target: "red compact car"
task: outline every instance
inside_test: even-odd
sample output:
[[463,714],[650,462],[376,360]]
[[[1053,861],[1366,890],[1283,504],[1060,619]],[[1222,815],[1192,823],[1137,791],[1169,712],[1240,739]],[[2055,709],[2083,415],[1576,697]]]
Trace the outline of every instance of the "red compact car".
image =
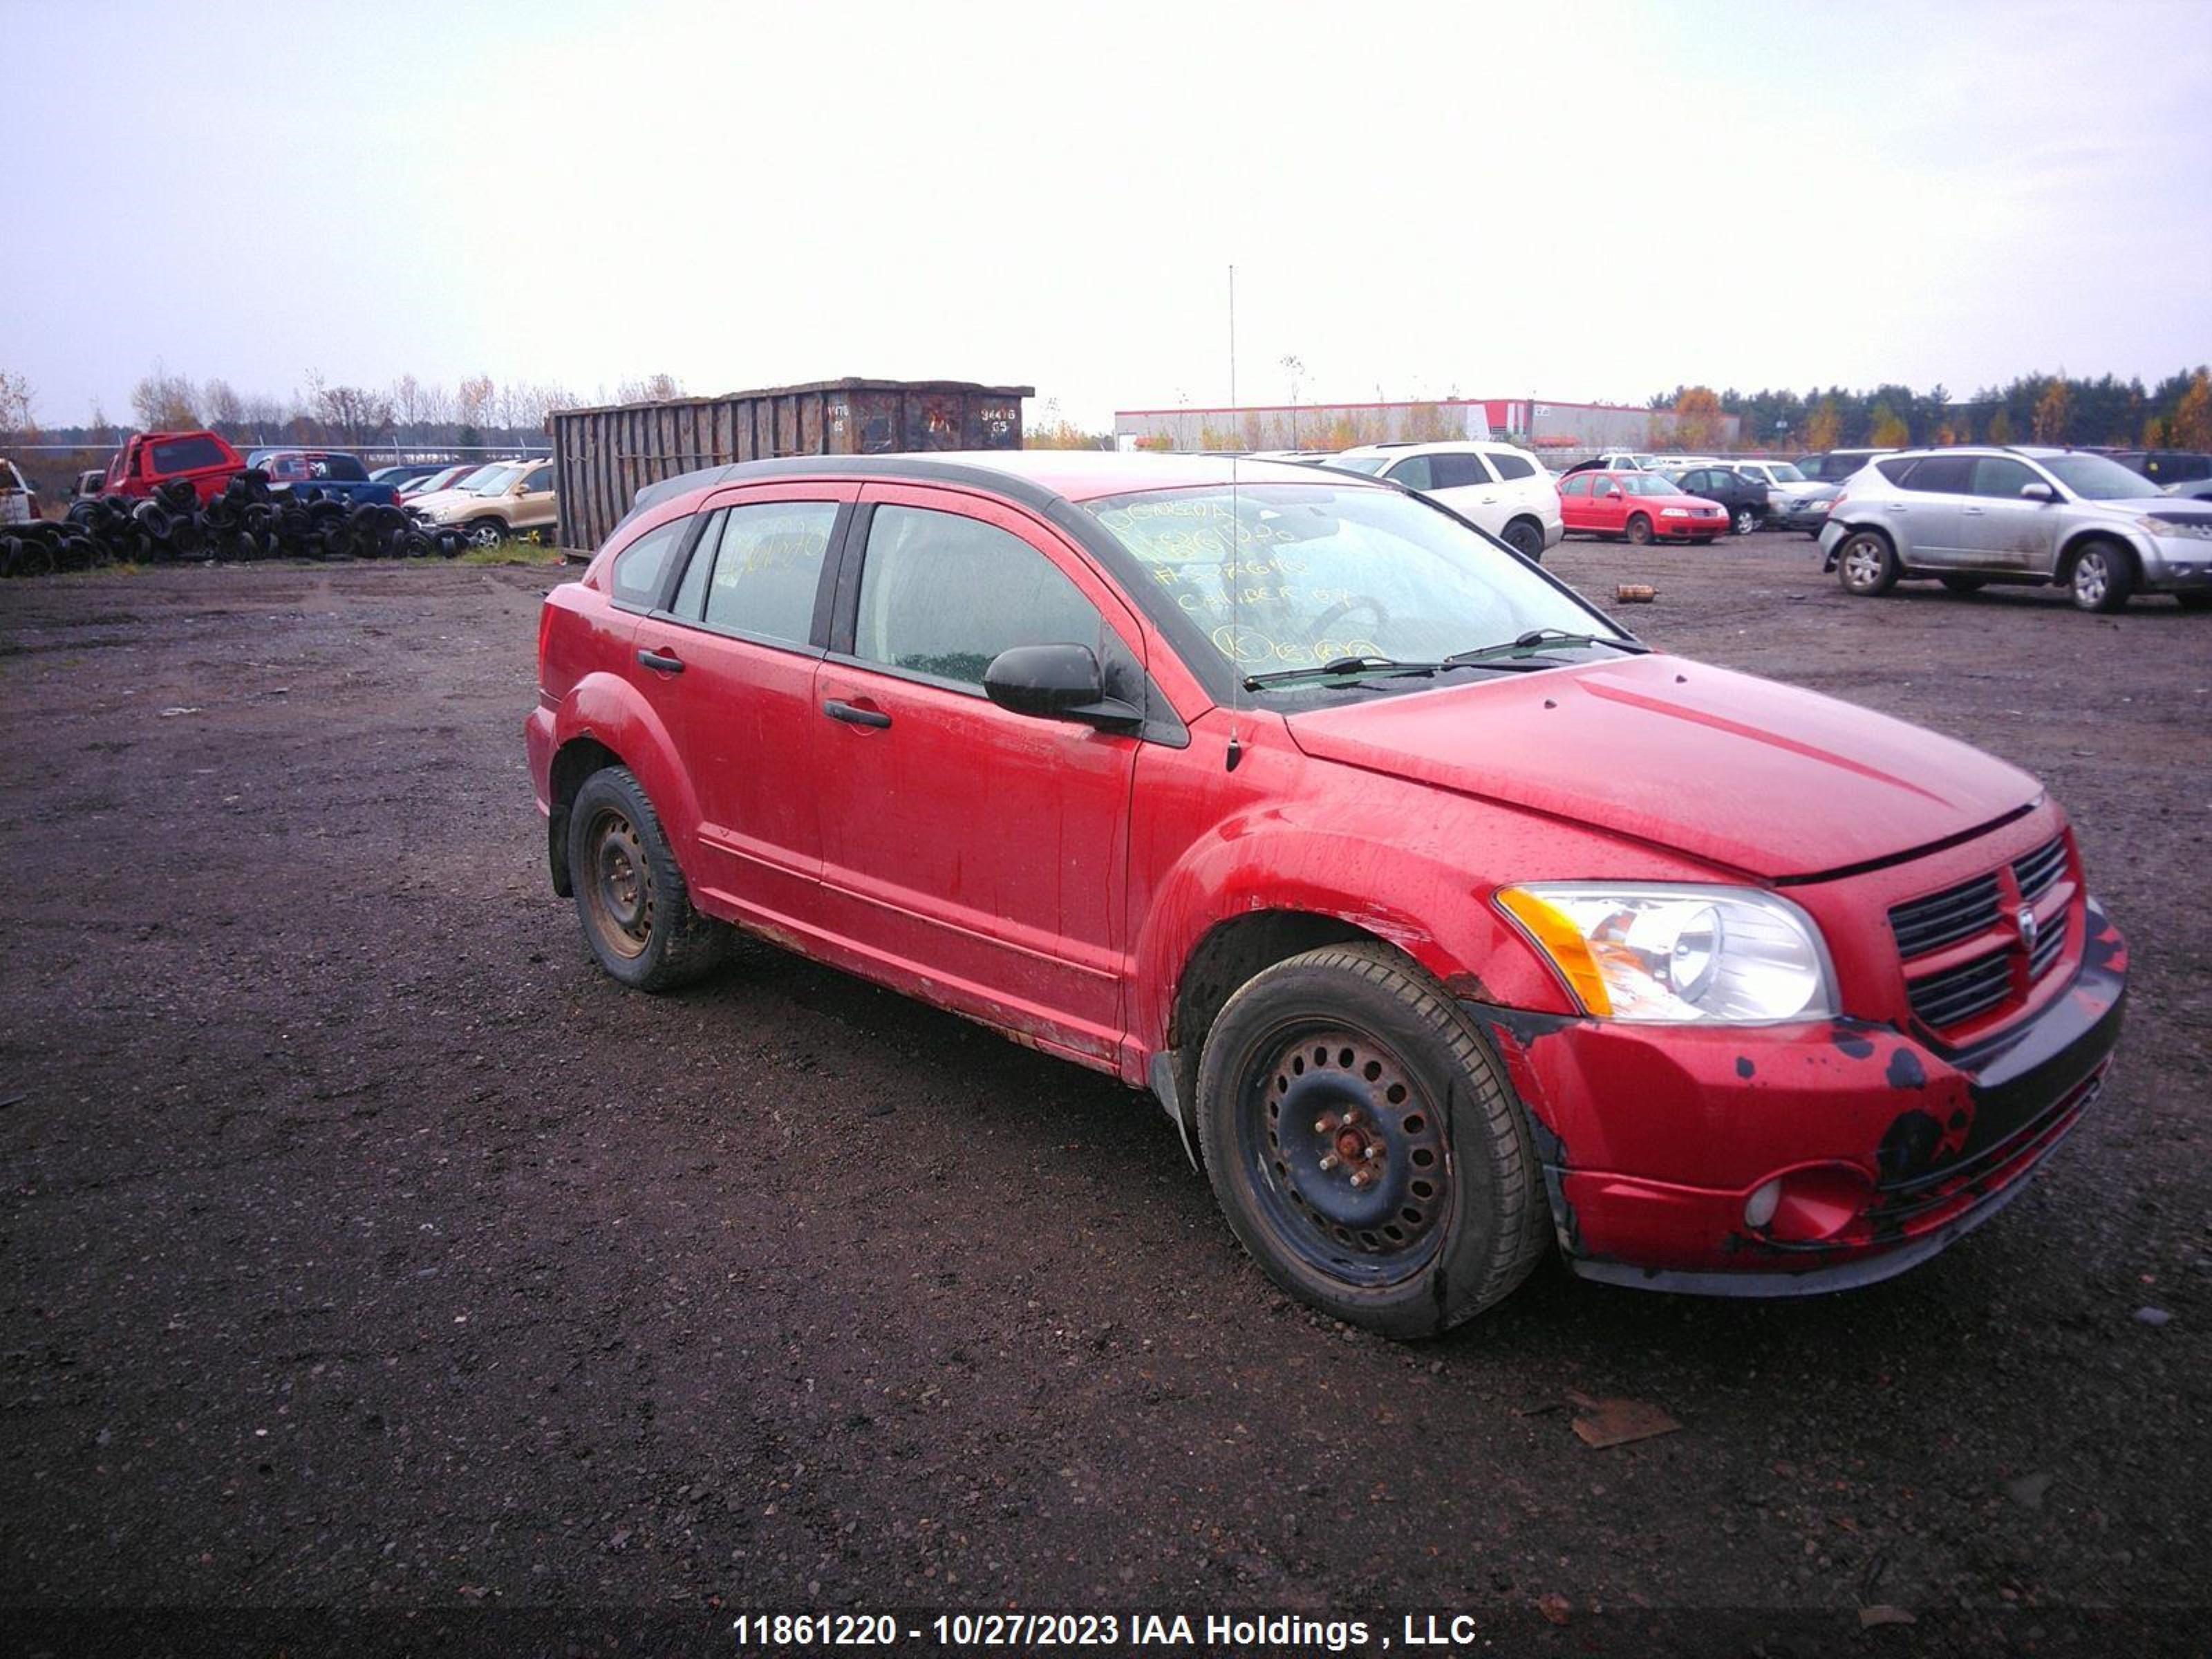
[[162,485],[179,479],[189,481],[199,502],[205,503],[223,489],[231,477],[246,469],[242,459],[227,441],[212,431],[143,433],[129,437],[110,461],[102,485],[106,492],[140,498],[150,497]]
[[1593,471],[1569,473],[1558,483],[1565,531],[1626,538],[1639,544],[1656,539],[1682,539],[1705,544],[1729,532],[1732,521],[1728,509],[1718,502],[1686,495],[1660,474],[1640,471]]
[[690,474],[649,489],[577,580],[545,599],[526,744],[556,891],[572,897],[589,950],[623,985],[661,991],[713,969],[735,927],[937,1004],[1158,1096],[1247,1248],[1284,1288],[1348,1321],[1398,1336],[1433,1334],[1504,1297],[1553,1246],[1580,1273],[1625,1284],[1730,1294],[1790,1295],[1881,1279],[1928,1256],[2007,1203],[2099,1095],[2122,1018],[2125,948],[2087,888],[2067,820],[2033,777],[1954,741],[1832,699],[1651,651],[1547,574],[1455,517],[1391,486],[1291,465],[1105,453],[1018,453],[768,460]]

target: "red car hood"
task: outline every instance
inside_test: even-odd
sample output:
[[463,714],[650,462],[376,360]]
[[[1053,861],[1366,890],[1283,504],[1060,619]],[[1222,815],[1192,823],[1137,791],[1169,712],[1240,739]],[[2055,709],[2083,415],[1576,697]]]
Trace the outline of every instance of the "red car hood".
[[1883,860],[1971,831],[2037,800],[2043,790],[2033,777],[1963,744],[1831,698],[1669,655],[1656,654],[1553,672],[1536,672],[1289,717],[1290,734],[1304,754],[1607,828],[1765,878],[1811,875]]

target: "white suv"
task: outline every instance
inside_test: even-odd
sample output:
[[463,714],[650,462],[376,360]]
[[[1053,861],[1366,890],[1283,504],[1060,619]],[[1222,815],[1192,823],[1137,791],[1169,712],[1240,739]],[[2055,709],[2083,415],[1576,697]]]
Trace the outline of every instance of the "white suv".
[[1563,538],[1563,524],[1555,481],[1534,457],[1510,444],[1470,441],[1378,444],[1346,450],[1325,464],[1384,478],[1430,497],[1534,561]]

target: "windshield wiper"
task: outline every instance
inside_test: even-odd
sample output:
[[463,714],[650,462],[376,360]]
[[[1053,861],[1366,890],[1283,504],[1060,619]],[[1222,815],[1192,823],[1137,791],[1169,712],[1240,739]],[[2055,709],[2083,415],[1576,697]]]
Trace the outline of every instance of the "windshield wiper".
[[1379,678],[1408,676],[1431,676],[1455,664],[1401,660],[1374,655],[1350,655],[1334,658],[1316,666],[1290,669],[1247,676],[1242,684],[1248,690],[1298,680],[1320,678]]
[[1533,652],[1547,646],[1603,646],[1630,654],[1646,654],[1650,648],[1635,641],[1607,636],[1571,633],[1557,629],[1545,628],[1528,630],[1513,640],[1453,653],[1443,659],[1447,666],[1468,665],[1519,652]]

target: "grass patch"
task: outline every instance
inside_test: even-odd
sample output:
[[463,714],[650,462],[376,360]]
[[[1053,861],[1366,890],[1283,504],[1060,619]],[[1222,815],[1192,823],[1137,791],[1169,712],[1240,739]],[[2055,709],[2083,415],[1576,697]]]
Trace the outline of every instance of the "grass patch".
[[464,565],[481,566],[499,565],[543,566],[565,563],[567,556],[562,548],[529,541],[505,541],[490,548],[469,548],[456,556],[454,562]]

